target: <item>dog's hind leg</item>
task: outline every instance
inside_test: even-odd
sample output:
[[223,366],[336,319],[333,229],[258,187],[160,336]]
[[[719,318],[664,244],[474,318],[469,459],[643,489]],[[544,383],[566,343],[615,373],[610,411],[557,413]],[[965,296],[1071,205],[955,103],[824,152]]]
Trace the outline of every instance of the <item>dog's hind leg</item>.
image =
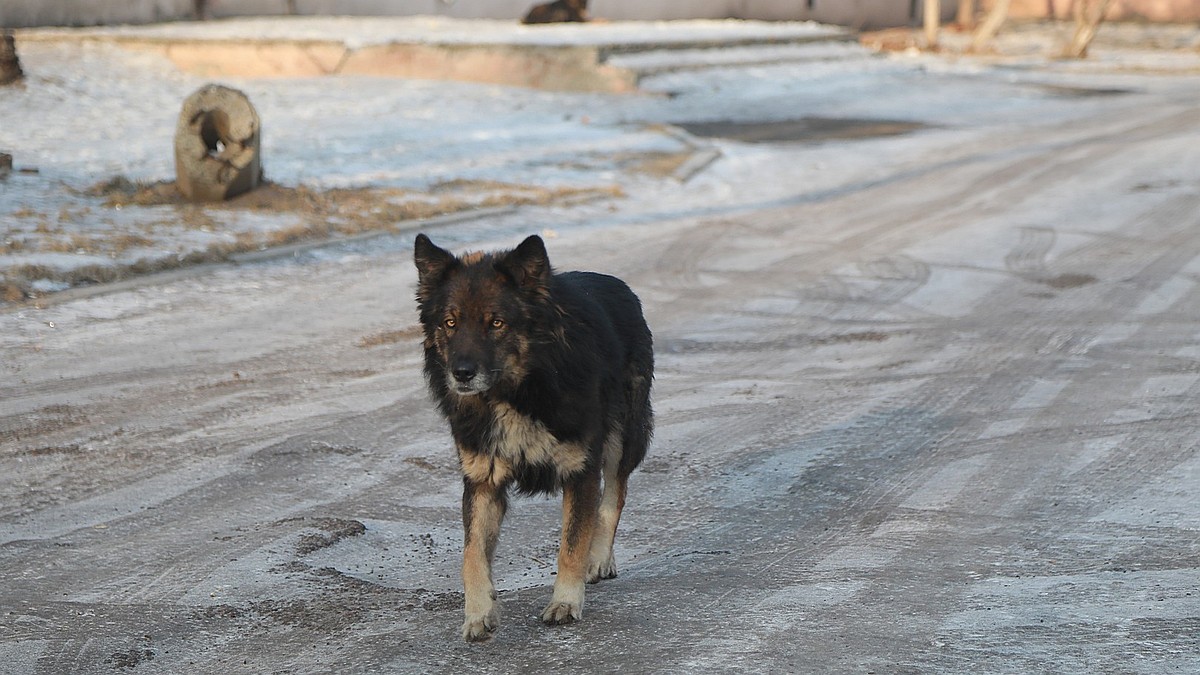
[[[628,478],[645,456],[653,428],[653,415],[649,399],[651,376],[634,374],[628,380],[629,393],[628,413],[623,424],[611,430],[604,450],[604,489],[599,508],[598,525],[592,544],[589,558],[588,583],[617,577],[617,571],[613,549],[616,531],[626,499]],[[643,357],[645,362],[641,366],[647,374],[652,372],[652,355],[648,351]]]
[[492,579],[491,567],[502,521],[507,507],[505,487],[488,482],[477,483],[465,478],[463,501],[464,545],[462,574],[465,594],[465,619],[462,629],[463,638],[468,641],[483,641],[489,639],[499,625],[499,616],[497,598]]
[[588,570],[586,579],[587,583],[595,583],[601,580],[615,578],[617,573],[613,549],[616,531],[624,504],[626,495],[627,475],[622,475],[620,469],[623,440],[623,433],[619,429],[611,432],[606,442],[603,467],[604,484],[599,506],[597,524],[590,548]]
[[542,621],[550,625],[568,624],[581,619],[584,601],[584,590],[592,541],[596,526],[600,481],[599,470],[586,470],[563,486],[563,519],[558,562],[558,570],[551,601],[542,614]]

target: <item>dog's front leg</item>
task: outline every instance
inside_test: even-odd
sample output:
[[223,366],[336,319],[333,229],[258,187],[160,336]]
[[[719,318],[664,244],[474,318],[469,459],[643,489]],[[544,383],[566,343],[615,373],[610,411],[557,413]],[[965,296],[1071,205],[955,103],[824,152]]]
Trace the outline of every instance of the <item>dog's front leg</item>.
[[600,478],[598,471],[587,471],[563,485],[563,518],[558,561],[558,570],[551,601],[542,614],[542,621],[550,625],[566,624],[581,619],[584,600],[584,590],[592,539],[596,525]]
[[464,547],[462,574],[465,594],[465,620],[462,628],[463,638],[468,641],[484,641],[490,638],[499,625],[498,604],[491,571],[493,557],[501,525],[507,507],[505,488],[488,481],[476,483],[467,477],[464,481],[463,505]]

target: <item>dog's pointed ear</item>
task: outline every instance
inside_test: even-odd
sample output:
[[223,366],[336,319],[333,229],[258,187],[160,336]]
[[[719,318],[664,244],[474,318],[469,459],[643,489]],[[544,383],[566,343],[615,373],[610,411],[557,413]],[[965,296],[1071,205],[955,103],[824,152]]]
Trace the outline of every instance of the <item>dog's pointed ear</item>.
[[551,267],[543,240],[537,235],[531,235],[513,250],[500,259],[498,266],[511,277],[521,288],[532,289],[545,287],[549,280],[551,273]]
[[419,274],[419,297],[428,297],[427,291],[442,280],[450,269],[456,264],[457,260],[451,253],[435,245],[424,233],[417,235],[414,247],[414,261]]

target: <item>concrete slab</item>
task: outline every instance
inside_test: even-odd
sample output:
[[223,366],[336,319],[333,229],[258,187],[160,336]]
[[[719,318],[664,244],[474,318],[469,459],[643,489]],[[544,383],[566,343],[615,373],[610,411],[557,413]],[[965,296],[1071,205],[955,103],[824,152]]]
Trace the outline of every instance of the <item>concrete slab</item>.
[[307,77],[344,74],[479,82],[570,91],[632,91],[640,75],[636,67],[610,63],[611,56],[642,52],[807,44],[820,41],[848,41],[855,33],[844,28],[806,22],[770,22],[731,20],[704,20],[657,22],[614,22],[530,27],[510,21],[460,20],[437,17],[282,17],[237,19],[207,22],[64,29],[32,29],[20,31],[18,40],[34,42],[85,41],[112,43],[128,49],[162,54],[183,71],[205,77]]

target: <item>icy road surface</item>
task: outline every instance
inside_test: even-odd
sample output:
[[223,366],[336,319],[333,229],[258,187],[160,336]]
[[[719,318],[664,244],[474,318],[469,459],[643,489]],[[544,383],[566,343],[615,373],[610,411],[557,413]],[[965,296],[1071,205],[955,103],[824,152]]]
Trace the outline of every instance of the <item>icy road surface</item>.
[[[1200,80],[1193,76],[947,66],[937,61],[866,61],[853,65],[789,65],[668,74],[648,84],[674,97],[606,98],[532,94],[528,123],[588,115],[599,136],[644,123],[846,118],[919,121],[925,127],[895,136],[749,144],[714,139],[723,156],[689,182],[631,181],[628,198],[440,227],[434,240],[457,249],[511,245],[526,233],[553,230],[548,249],[557,267],[617,273],[640,293],[657,340],[657,438],[632,484],[616,547],[620,577],[589,588],[583,622],[551,630],[536,620],[552,585],[558,506],[553,500],[514,499],[496,558],[504,626],[488,645],[461,643],[459,479],[447,431],[424,393],[412,295],[411,234],[216,272],[0,315],[0,667],[14,673],[613,672],[1200,672],[1200,453],[1195,402],[1200,391]],[[69,176],[98,161],[57,147],[54,172]],[[280,174],[300,174],[298,158]]]

